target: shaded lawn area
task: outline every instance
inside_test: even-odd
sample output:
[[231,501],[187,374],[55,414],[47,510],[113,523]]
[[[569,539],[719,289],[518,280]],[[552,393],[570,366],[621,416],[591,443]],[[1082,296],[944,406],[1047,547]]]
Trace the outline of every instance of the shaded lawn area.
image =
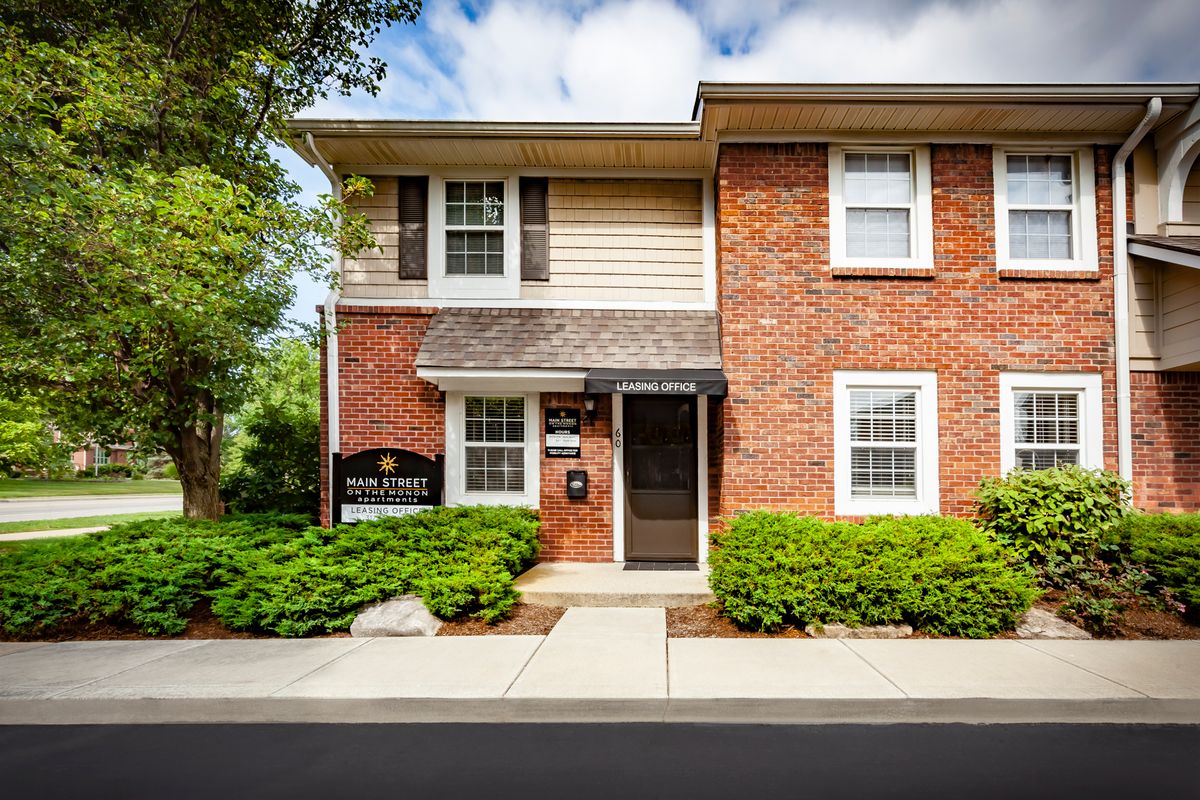
[[181,494],[181,486],[178,480],[122,480],[118,481],[96,480],[49,480],[17,478],[19,479],[0,479],[0,499],[6,499],[84,495],[177,494]]
[[160,511],[133,513],[38,520],[5,522],[0,522],[0,534],[57,530],[92,527],[182,516],[174,512]]

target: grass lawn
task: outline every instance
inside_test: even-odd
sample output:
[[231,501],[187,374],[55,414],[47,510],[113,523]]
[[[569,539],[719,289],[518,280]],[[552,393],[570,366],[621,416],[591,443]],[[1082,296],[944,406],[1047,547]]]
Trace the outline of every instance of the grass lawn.
[[0,522],[0,534],[92,527],[179,516],[177,513],[161,511],[157,512],[145,512],[68,518],[9,522]]
[[117,481],[95,480],[48,480],[19,478],[17,479],[0,479],[0,499],[9,499],[81,495],[175,494],[181,494],[180,483],[176,480],[127,480]]

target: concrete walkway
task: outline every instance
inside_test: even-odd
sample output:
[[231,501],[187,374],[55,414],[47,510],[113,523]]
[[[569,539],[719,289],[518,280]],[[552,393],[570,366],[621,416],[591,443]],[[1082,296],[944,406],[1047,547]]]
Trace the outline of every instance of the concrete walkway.
[[571,608],[549,635],[362,639],[76,642],[54,644],[0,643],[0,724],[271,722],[596,722],[747,722],[762,723],[1015,722],[1200,723],[1200,641],[1036,641],[729,639],[667,639],[664,610],[635,608]]
[[623,563],[542,562],[536,565],[518,577],[515,583],[524,603],[552,606],[579,607],[632,607],[653,608],[682,607],[705,604],[716,599],[708,585],[708,566],[700,565],[696,571],[626,571]]
[[8,533],[0,534],[0,542],[67,537],[108,530],[109,526],[96,526],[92,527],[71,528],[31,531]]

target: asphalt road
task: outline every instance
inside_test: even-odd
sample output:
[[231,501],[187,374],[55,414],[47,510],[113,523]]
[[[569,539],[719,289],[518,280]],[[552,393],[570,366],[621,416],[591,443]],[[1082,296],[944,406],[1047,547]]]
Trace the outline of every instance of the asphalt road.
[[489,725],[276,725],[62,726],[0,726],[0,775],[6,796],[48,798],[306,798],[557,798],[580,800],[591,798],[817,798],[942,798],[1054,800],[1197,796],[1200,726],[1027,725],[833,725],[799,726],[626,724],[616,725],[493,724]]
[[133,513],[153,511],[182,511],[182,495],[136,495],[38,498],[6,500],[0,503],[0,522],[51,519]]

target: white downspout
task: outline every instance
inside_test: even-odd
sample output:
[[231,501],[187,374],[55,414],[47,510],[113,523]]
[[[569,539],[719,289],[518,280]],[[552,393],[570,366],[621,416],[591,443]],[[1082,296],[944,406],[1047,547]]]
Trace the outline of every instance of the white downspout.
[[1143,119],[1114,156],[1112,184],[1113,199],[1114,281],[1116,379],[1117,391],[1118,463],[1120,477],[1132,484],[1133,476],[1131,426],[1131,387],[1129,352],[1129,274],[1126,211],[1126,162],[1129,156],[1157,121],[1162,111],[1162,99],[1157,97],[1150,99]]
[[[339,355],[337,331],[336,305],[340,295],[339,289],[342,276],[342,257],[339,252],[335,256],[335,265],[339,287],[331,289],[324,303],[324,320],[326,333],[327,407],[328,453],[327,472],[329,483],[329,512],[331,523],[334,516],[335,492],[332,484],[334,473],[333,464],[334,454],[340,452],[340,408]],[[332,195],[341,200],[341,182],[331,165],[323,157],[317,147],[311,133],[305,133],[305,141],[318,167],[330,182]]]

